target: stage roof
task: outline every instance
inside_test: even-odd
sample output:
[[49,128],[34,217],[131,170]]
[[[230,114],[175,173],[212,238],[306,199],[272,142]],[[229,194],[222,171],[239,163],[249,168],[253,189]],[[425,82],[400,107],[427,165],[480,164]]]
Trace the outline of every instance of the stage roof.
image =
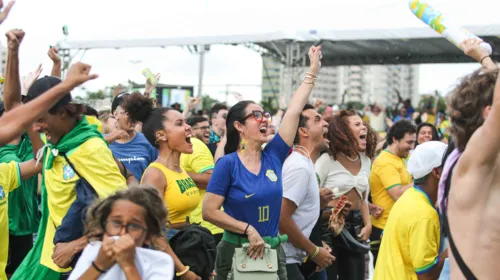
[[[233,44],[243,44],[253,47],[258,46],[263,47],[258,49],[283,61],[286,54],[286,46],[295,43],[300,45],[301,52],[306,51],[308,47],[319,40],[323,40],[323,64],[327,66],[365,64],[402,64],[470,62],[463,52],[415,17],[410,11],[406,1],[384,4],[374,3],[370,6],[359,7],[355,2],[351,4],[335,4],[335,11],[330,8],[319,9],[313,13],[300,10],[288,11],[282,9],[277,17],[276,11],[252,10],[229,12],[224,11],[194,14],[198,24],[182,21],[184,15],[173,15],[166,25],[164,21],[157,24],[151,22],[147,31],[133,33],[138,29],[135,22],[120,22],[120,28],[105,25],[101,30],[96,30],[95,40],[63,40],[59,42],[59,48],[72,50],[81,49],[151,47]],[[472,32],[491,44],[494,52],[492,56],[494,60],[500,61],[500,21],[494,11],[472,6],[468,9],[454,9],[451,2],[447,5],[443,5],[444,10],[455,19],[463,19],[457,23],[463,25]],[[172,22],[184,22],[173,27]]]

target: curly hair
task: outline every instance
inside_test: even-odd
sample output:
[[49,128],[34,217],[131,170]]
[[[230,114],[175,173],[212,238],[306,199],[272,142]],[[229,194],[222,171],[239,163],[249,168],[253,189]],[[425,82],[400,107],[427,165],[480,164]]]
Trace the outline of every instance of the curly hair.
[[471,74],[463,78],[454,90],[447,95],[448,112],[451,119],[451,123],[450,132],[457,148],[461,151],[464,151],[467,144],[472,135],[478,128],[482,126],[484,122],[483,111],[484,108],[492,105],[495,85],[499,69],[490,70],[478,69]]
[[[337,153],[343,153],[348,156],[352,156],[358,153],[358,141],[349,127],[348,121],[348,117],[360,115],[355,110],[341,110],[326,121],[329,123],[327,138],[330,142],[328,151],[335,161]],[[376,135],[373,135],[373,130],[370,128],[368,132],[372,131],[372,133],[367,133],[367,147],[365,152],[368,157],[373,157],[376,147]]]
[[127,200],[144,208],[144,216],[147,226],[147,234],[148,238],[156,236],[161,236],[162,230],[166,225],[167,211],[161,198],[158,191],[154,187],[132,186],[129,189],[116,192],[115,194],[110,196],[105,199],[96,201],[88,208],[86,217],[85,232],[84,234],[89,238],[89,241],[96,240],[101,240],[105,232],[105,223],[112,210],[115,202],[119,200]]
[[367,129],[367,134],[366,139],[367,143],[366,147],[365,154],[367,157],[373,160],[375,156],[377,145],[379,140],[378,139],[378,133],[367,123],[365,122],[363,123]]
[[174,109],[168,108],[154,108],[154,103],[152,99],[147,96],[143,95],[139,93],[133,93],[126,98],[123,106],[125,111],[128,113],[130,120],[135,121],[142,122],[142,132],[151,145],[159,149],[159,144],[157,143],[156,134],[157,130],[163,130],[163,122],[166,120],[165,113]]

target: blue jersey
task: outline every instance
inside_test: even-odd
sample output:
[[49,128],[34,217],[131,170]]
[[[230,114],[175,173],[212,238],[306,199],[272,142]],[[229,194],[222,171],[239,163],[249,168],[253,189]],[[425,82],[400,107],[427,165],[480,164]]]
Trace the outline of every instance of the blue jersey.
[[158,158],[158,153],[157,149],[153,147],[142,133],[137,132],[135,137],[130,141],[126,143],[119,143],[115,141],[109,145],[114,157],[124,164],[125,167],[135,176],[138,181],[140,181],[145,170],[148,166]]
[[282,166],[290,151],[290,147],[285,143],[278,133],[266,146],[262,152],[261,163],[261,169],[258,175],[253,174],[246,169],[238,157],[237,153],[232,153],[223,157],[217,162],[206,191],[226,197],[223,204],[224,212],[237,220],[248,223],[255,227],[261,236],[269,236],[273,237],[277,235],[279,223],[283,190],[282,185]]

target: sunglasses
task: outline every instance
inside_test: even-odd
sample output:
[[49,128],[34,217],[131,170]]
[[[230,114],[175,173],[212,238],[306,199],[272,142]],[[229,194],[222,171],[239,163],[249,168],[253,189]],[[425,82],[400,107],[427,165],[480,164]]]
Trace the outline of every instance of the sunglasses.
[[267,112],[259,111],[255,110],[253,111],[242,119],[242,121],[244,121],[252,117],[254,117],[255,120],[259,122],[262,122],[264,118],[264,117],[268,120],[270,121],[272,118],[271,114]]

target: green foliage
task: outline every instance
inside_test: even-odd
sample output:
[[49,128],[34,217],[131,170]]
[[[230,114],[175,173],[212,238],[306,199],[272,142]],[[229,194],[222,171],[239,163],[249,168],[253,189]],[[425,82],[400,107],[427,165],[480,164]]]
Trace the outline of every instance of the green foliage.
[[[424,112],[430,108],[434,108],[436,100],[435,95],[422,95],[422,96],[419,103],[419,109],[423,112]],[[446,103],[445,98],[441,95],[439,95],[439,97],[437,107],[437,112],[445,113],[446,111]]]
[[263,100],[261,101],[261,105],[266,113],[267,111],[273,115],[278,111],[278,106],[274,103],[276,103],[274,99],[272,98],[268,98],[267,100]]
[[353,109],[356,110],[361,110],[366,106],[362,103],[357,101],[350,101],[345,104],[347,110]]
[[206,111],[210,111],[210,110],[214,104],[219,103],[220,103],[218,100],[213,98],[208,95],[203,95],[202,98],[202,110]]

